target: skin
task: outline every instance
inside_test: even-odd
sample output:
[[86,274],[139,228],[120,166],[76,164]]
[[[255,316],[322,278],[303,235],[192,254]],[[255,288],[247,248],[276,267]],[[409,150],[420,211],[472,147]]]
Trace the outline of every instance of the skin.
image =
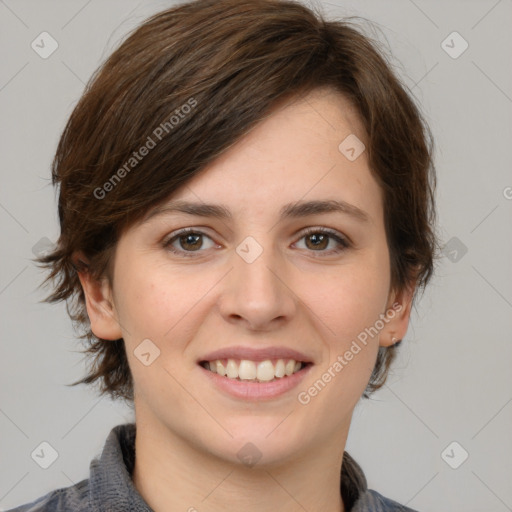
[[[365,151],[352,163],[337,148],[350,133],[364,141],[364,132],[353,107],[339,94],[329,89],[318,89],[308,95],[283,104],[206,169],[173,195],[173,199],[225,204],[232,212],[232,221],[173,213],[131,226],[120,238],[115,253],[113,283],[93,281],[87,274],[80,274],[92,330],[96,336],[109,340],[123,338],[135,384],[136,458],[133,481],[140,494],[156,512],[174,510],[223,511],[227,510],[344,511],[339,489],[339,473],[353,411],[369,380],[380,346],[388,346],[406,335],[414,286],[397,294],[390,289],[389,251],[385,234],[381,191],[369,169]],[[212,350],[235,345],[255,347],[283,346],[298,349],[310,357],[315,364],[300,386],[273,400],[249,401],[228,397],[210,384],[195,361]],[[397,302],[403,306],[367,345],[305,406],[296,397],[319,379],[365,328],[370,327]],[[299,200],[342,199],[366,211],[370,221],[364,223],[338,211],[278,222],[278,213],[282,205]],[[353,244],[335,255],[332,251],[339,246],[333,238],[317,247],[310,235],[301,234],[308,227],[333,229]],[[172,247],[193,257],[183,257],[163,247],[168,237],[183,227],[193,227],[205,234],[196,245],[175,239]],[[234,250],[249,235],[261,245],[263,253],[250,265]],[[145,367],[133,353],[143,339],[149,339],[160,349],[160,356]],[[261,452],[261,459],[252,468],[242,463],[236,453],[249,441]]]

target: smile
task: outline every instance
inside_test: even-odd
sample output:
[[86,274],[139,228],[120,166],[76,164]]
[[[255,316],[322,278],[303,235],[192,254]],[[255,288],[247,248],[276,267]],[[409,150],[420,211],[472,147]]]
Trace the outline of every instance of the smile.
[[298,386],[312,367],[314,363],[297,361],[292,359],[283,359],[258,361],[229,359],[225,360],[201,361],[198,366],[201,371],[209,380],[210,385],[229,397],[246,400],[260,401],[272,399],[284,394]]
[[289,376],[301,370],[307,364],[302,362],[291,359],[286,360],[282,359],[258,361],[246,360],[227,359],[221,360],[219,359],[214,361],[203,361],[200,365],[208,370],[219,375],[233,380],[259,382],[269,382]]

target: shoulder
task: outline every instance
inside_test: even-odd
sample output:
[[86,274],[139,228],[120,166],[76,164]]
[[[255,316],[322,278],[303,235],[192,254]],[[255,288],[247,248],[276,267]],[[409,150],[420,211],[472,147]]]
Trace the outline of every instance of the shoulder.
[[368,489],[362,494],[361,494],[351,510],[351,512],[418,512],[401,504],[383,496],[374,490]]
[[90,480],[86,479],[74,485],[66,488],[62,488],[52,491],[45,495],[31,502],[19,506],[13,509],[8,510],[7,512],[87,512],[90,510],[88,497],[89,481]]

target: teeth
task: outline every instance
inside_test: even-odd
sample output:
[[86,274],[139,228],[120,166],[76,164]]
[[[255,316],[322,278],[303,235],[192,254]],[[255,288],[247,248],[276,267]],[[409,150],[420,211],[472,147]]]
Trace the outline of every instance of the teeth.
[[278,360],[275,366],[275,370],[274,370],[276,378],[280,378],[284,377],[285,373],[285,364],[283,360],[281,359],[279,360]]
[[227,377],[232,378],[237,378],[238,376],[238,368],[234,360],[228,360],[226,368],[227,373]]
[[214,368],[213,370],[212,365],[215,365],[216,371],[219,375],[226,376],[227,374],[226,368],[224,366],[220,360],[215,361],[217,362],[207,363],[207,364],[212,371],[214,371]]
[[302,368],[302,363],[291,359],[286,361],[282,359],[277,360],[274,364],[271,360],[267,360],[259,362],[248,360],[240,360],[228,359],[227,361],[218,360],[206,362],[204,366],[211,371],[218,374],[232,379],[245,380],[255,380],[263,382],[268,382],[285,376],[289,376],[298,371]]
[[242,380],[251,380],[255,379],[258,371],[256,365],[253,361],[245,360],[241,360],[238,370],[238,377]]
[[[259,363],[257,367],[257,372],[256,376],[257,380],[262,381],[272,381],[275,377],[275,373],[274,366],[270,360],[266,360]],[[240,365],[240,370],[242,369],[242,365],[244,362],[243,360]],[[250,363],[253,364],[255,363]]]

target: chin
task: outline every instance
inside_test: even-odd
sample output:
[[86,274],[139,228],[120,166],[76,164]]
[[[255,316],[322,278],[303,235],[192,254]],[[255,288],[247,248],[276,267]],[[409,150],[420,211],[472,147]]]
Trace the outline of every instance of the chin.
[[[304,443],[306,436],[305,432],[295,432],[290,429],[290,425],[285,425],[290,419],[283,421],[286,416],[278,417],[257,417],[253,416],[238,420],[225,427],[233,437],[222,435],[212,450],[220,457],[230,462],[250,466],[257,465],[261,467],[278,465],[294,457],[304,449]],[[204,440],[211,443],[211,438]],[[280,423],[284,428],[279,428]]]

